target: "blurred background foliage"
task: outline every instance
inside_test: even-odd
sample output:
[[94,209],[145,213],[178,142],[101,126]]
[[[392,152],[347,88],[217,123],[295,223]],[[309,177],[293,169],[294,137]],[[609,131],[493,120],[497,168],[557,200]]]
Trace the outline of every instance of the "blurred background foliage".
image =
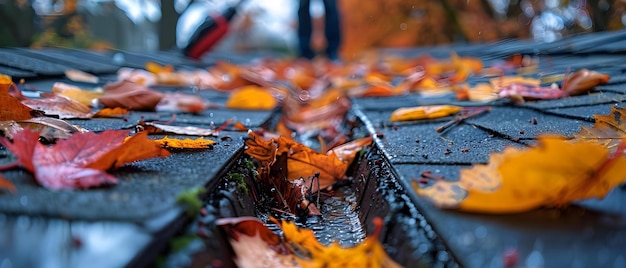
[[371,47],[400,47],[444,44],[451,42],[487,42],[510,38],[529,38],[550,42],[571,34],[598,31],[623,29],[626,22],[626,0],[573,0],[569,1],[549,0],[448,0],[426,1],[404,0],[365,1],[355,0],[342,0],[344,9],[344,27],[345,31],[344,52],[357,51]]
[[[350,58],[368,49],[382,47],[404,47],[438,45],[453,42],[487,42],[511,38],[533,39],[550,42],[572,34],[623,29],[626,22],[626,1],[622,0],[373,0],[338,0],[342,17],[342,29],[343,33],[342,54],[344,58]],[[0,0],[0,46],[30,46],[39,47],[50,46],[104,48],[112,47],[138,51],[147,51],[176,49],[185,45],[186,39],[207,14],[218,12],[239,0]],[[232,24],[231,32],[216,50],[239,50],[272,49],[292,52],[295,45],[296,12],[297,0],[277,0],[271,1],[247,0]],[[323,11],[320,0],[312,0],[314,23],[313,46],[321,49],[325,43],[323,36]]]

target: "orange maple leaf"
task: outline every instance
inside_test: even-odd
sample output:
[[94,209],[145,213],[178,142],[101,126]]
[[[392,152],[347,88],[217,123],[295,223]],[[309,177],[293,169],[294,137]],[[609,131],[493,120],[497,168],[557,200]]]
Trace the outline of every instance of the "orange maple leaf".
[[32,173],[37,181],[43,186],[49,189],[56,189],[87,188],[116,183],[117,179],[104,171],[117,168],[127,163],[159,156],[163,157],[168,156],[169,152],[153,141],[147,138],[147,133],[136,134],[126,141],[129,131],[117,130],[108,130],[98,134],[92,132],[78,133],[74,134],[65,140],[59,140],[56,144],[49,146],[44,145],[39,142],[39,133],[27,129],[13,134],[13,142],[0,137],[0,143],[13,152],[18,160],[18,164],[26,170]]
[[15,87],[10,77],[5,75],[0,74],[0,121],[19,120],[24,120],[32,118],[31,111],[33,110],[23,104],[16,98],[10,95],[9,91],[11,87]]
[[374,233],[370,235],[361,243],[353,247],[347,248],[341,247],[337,241],[328,246],[322,245],[316,238],[313,230],[298,228],[295,223],[286,221],[276,222],[281,226],[286,244],[294,251],[299,252],[297,260],[301,267],[313,268],[332,267],[342,268],[345,267],[374,267],[393,268],[401,266],[394,261],[388,256],[383,247],[378,240],[382,228],[383,222],[380,218],[374,219],[375,230]]
[[305,267],[310,268],[333,267],[373,267],[392,268],[401,267],[388,256],[378,239],[384,222],[379,218],[374,219],[375,231],[361,243],[353,247],[347,248],[341,247],[336,241],[328,246],[324,246],[317,240],[313,231],[297,227],[293,222],[285,221],[279,221],[274,218],[270,219],[280,226],[283,232],[283,238],[275,234],[257,218],[247,217],[217,219],[216,224],[225,230],[230,238],[230,242],[236,254],[235,262],[242,267]]
[[446,208],[455,208],[466,211],[488,213],[512,213],[528,211],[542,206],[555,207],[565,206],[574,201],[591,198],[602,198],[613,188],[624,182],[626,178],[626,157],[623,156],[626,142],[622,142],[617,150],[612,153],[604,146],[588,142],[571,143],[561,138],[553,137],[540,137],[537,146],[529,149],[507,148],[501,153],[493,153],[488,164],[480,164],[461,171],[459,181],[437,181],[431,186],[424,188],[414,181],[413,188],[419,194],[431,200],[436,206]]

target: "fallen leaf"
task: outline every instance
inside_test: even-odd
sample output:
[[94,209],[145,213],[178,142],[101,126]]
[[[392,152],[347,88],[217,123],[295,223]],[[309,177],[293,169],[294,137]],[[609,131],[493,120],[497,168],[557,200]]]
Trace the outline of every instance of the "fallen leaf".
[[579,132],[575,133],[572,142],[586,141],[598,143],[612,150],[616,148],[623,141],[626,136],[626,109],[613,106],[611,106],[611,113],[602,115],[598,114],[594,115],[595,123],[591,128],[583,126]]
[[154,111],[157,105],[161,100],[164,94],[140,84],[129,81],[121,81],[119,82],[107,84],[103,87],[105,95],[97,99],[100,104],[110,108],[119,107],[131,110],[137,110]]
[[118,81],[130,81],[130,82],[146,86],[151,86],[157,84],[157,79],[156,75],[150,72],[143,70],[125,67],[123,67],[118,70],[117,75]]
[[18,120],[22,120],[29,119],[33,117],[31,114],[32,109],[24,105],[21,101],[9,94],[9,89],[15,86],[12,81],[11,77],[4,75],[0,74],[0,121]]
[[490,83],[493,88],[498,89],[508,87],[512,85],[523,85],[529,87],[540,87],[541,81],[537,79],[520,76],[502,76],[500,77],[490,79]]
[[213,77],[217,78],[212,84],[216,89],[221,90],[230,90],[238,88],[249,85],[252,83],[242,77],[241,72],[242,66],[238,66],[234,64],[221,60],[216,62],[214,66],[208,71]]
[[165,133],[172,134],[184,135],[201,136],[219,136],[219,129],[214,130],[196,127],[190,126],[175,126],[157,123],[151,122],[147,122],[143,121],[139,123],[139,125],[142,131],[152,134],[161,134]]
[[14,134],[13,143],[5,138],[0,137],[0,143],[14,153],[20,166],[32,173],[37,181],[46,188],[55,190],[62,189],[82,189],[117,183],[117,179],[104,171],[117,168],[127,163],[159,156],[164,157],[169,155],[168,150],[163,149],[155,142],[147,138],[147,133],[140,133],[133,136],[125,142],[127,136],[129,132],[125,131],[108,130],[98,134],[91,132],[77,133],[65,140],[58,140],[56,144],[48,146],[39,143],[39,133],[27,129]]
[[374,138],[370,137],[360,138],[333,148],[326,154],[336,154],[337,158],[344,162],[348,163],[352,163],[357,153],[365,147],[370,146]]
[[481,72],[483,67],[482,61],[478,58],[464,57],[460,57],[455,53],[451,53],[450,61],[435,61],[425,66],[426,72],[428,76],[437,75],[446,75],[449,81],[453,83],[457,83],[465,81],[469,76],[471,74],[476,74]]
[[6,137],[10,139],[12,138],[12,133],[21,131],[23,128],[20,124],[15,121],[11,120],[9,121],[0,121],[0,133],[3,135],[0,135]]
[[482,102],[487,102],[495,100],[501,98],[498,94],[498,90],[497,90],[490,85],[485,83],[480,83],[470,89],[466,90],[467,99],[471,101]]
[[[319,178],[320,190],[329,187],[336,181],[343,178],[348,167],[348,163],[342,161],[332,152],[328,155],[319,153],[309,148],[304,145],[282,137],[275,139],[266,140],[259,136],[250,130],[249,135],[249,139],[245,141],[246,146],[245,153],[262,162],[264,167],[269,167],[275,162],[277,157],[284,154],[287,158],[287,167],[285,173],[286,177],[290,182],[301,178],[307,178],[319,173]],[[313,192],[318,191],[315,186]]]
[[424,187],[413,181],[413,188],[420,195],[432,201],[436,206],[444,208],[457,208],[463,211],[486,213],[513,213],[524,212],[544,206],[549,207],[563,207],[575,201],[591,198],[602,198],[612,189],[626,180],[626,157],[623,156],[626,142],[621,143],[619,149],[612,153],[602,145],[586,142],[571,143],[561,138],[553,137],[540,137],[537,146],[529,149],[509,148],[500,153],[492,153],[488,164],[479,164],[467,169],[461,170],[459,181],[437,180],[432,186]]
[[50,94],[41,94],[43,98],[22,100],[22,103],[33,109],[43,111],[47,115],[57,116],[62,119],[75,118],[91,118],[93,114],[91,108],[81,103],[66,97],[54,93]]
[[[48,117],[36,117],[26,120],[16,121],[21,126],[39,132],[40,137],[52,143],[58,139],[65,139],[71,136],[72,134],[82,132],[86,132],[86,130],[76,126],[72,125],[66,121],[59,119]],[[6,137],[11,138],[10,135]]]
[[261,239],[266,243],[271,246],[278,246],[281,242],[281,238],[276,234],[267,228],[258,218],[252,217],[245,217],[227,218],[221,218],[216,220],[216,225],[224,229],[233,239],[238,240],[241,235],[253,236],[258,234]]
[[[293,94],[286,98],[283,104],[282,115],[281,120],[285,127],[295,130],[295,132],[302,135],[306,133],[315,136],[322,134],[325,139],[333,139],[339,131],[342,122],[344,122],[345,116],[351,106],[350,100],[341,92],[336,90],[326,92],[317,98],[311,99],[308,92],[301,92],[299,96]],[[317,134],[312,134],[316,132],[321,132]]]
[[91,83],[95,84],[99,82],[99,78],[96,76],[79,70],[73,69],[69,69],[65,71],[65,74],[67,78],[73,81],[80,82]]
[[437,118],[444,117],[455,114],[462,110],[463,108],[459,106],[449,105],[431,105],[429,106],[422,106],[407,108],[398,108],[391,114],[390,119],[392,122],[405,121],[425,119],[433,119]]
[[165,93],[158,104],[156,106],[155,110],[158,111],[179,112],[198,113],[207,109],[211,107],[218,107],[218,105],[210,103],[204,100],[200,97],[195,95],[178,93]]
[[92,100],[96,99],[104,95],[103,91],[90,90],[85,90],[75,86],[63,83],[58,82],[54,84],[53,83],[52,92],[66,97],[76,101],[86,106],[90,106],[92,104]]
[[247,131],[249,128],[245,126],[246,125],[239,121],[238,121],[234,123],[233,124],[233,129],[237,131]]
[[164,138],[155,140],[153,140],[163,147],[169,148],[190,149],[203,149],[212,148],[212,145],[215,144],[215,141],[207,139],[201,137],[196,139],[188,139],[190,138],[182,139],[170,138],[166,136]]
[[256,218],[250,217],[217,219],[216,224],[225,230],[236,253],[235,261],[239,267],[308,267],[312,268],[333,267],[375,267],[390,268],[401,267],[387,255],[382,244],[378,241],[384,222],[379,218],[374,219],[375,231],[359,244],[348,248],[341,247],[336,241],[327,246],[322,245],[316,238],[312,230],[299,228],[292,222],[271,218],[282,230],[284,239],[282,239]]
[[570,75],[566,76],[562,84],[563,91],[567,92],[568,95],[572,96],[584,94],[599,85],[605,84],[609,82],[611,76],[595,71],[591,71],[587,69],[582,69]]
[[230,243],[234,251],[236,256],[234,260],[238,267],[298,267],[298,263],[294,254],[289,254],[288,250],[282,242],[280,237],[267,228],[259,219],[252,217],[238,217],[236,218],[221,218],[216,220],[216,225],[221,227],[228,234]]
[[271,91],[261,87],[252,85],[250,85],[235,90],[231,93],[229,98],[226,103],[226,108],[233,109],[260,110],[271,110],[277,106],[278,102],[274,96],[273,96]]
[[280,225],[285,238],[285,242],[294,252],[299,252],[297,260],[302,267],[320,268],[325,267],[329,268],[334,267],[340,268],[347,267],[372,267],[393,268],[401,266],[388,256],[380,242],[378,241],[383,225],[383,220],[377,217],[374,221],[375,231],[371,234],[361,243],[353,247],[345,248],[340,246],[338,242],[334,242],[327,246],[322,245],[316,238],[315,234],[312,230],[299,228],[292,222],[281,220]]
[[249,131],[250,139],[246,141],[246,153],[254,157],[260,164],[257,168],[257,184],[255,184],[258,194],[273,198],[277,202],[271,202],[270,206],[280,211],[292,214],[296,216],[313,215],[319,215],[321,214],[316,204],[311,202],[310,198],[314,192],[317,192],[322,184],[320,181],[320,172],[317,171],[301,177],[289,177],[294,175],[289,173],[289,167],[294,165],[294,160],[290,159],[283,146],[280,153],[278,153],[278,147],[274,140],[283,140],[286,138],[280,137],[275,139],[265,140],[252,131]]
[[528,99],[533,100],[544,99],[557,99],[562,98],[568,96],[566,91],[559,89],[558,85],[554,84],[548,87],[540,87],[529,86],[521,84],[511,84],[511,85],[501,88],[500,87],[499,96],[509,98],[517,102],[522,102]]
[[114,107],[116,108],[104,108],[100,110],[93,115],[93,117],[105,118],[118,117],[128,114],[128,109],[119,107]]

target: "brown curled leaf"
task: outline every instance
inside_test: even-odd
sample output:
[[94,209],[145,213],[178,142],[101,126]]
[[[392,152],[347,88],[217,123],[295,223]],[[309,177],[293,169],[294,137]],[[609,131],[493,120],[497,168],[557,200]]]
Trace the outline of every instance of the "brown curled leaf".
[[140,84],[125,80],[114,83],[110,83],[104,86],[105,95],[99,98],[98,101],[104,106],[112,108],[117,107],[126,108],[130,110],[135,110],[154,111],[157,105],[163,97],[164,94]]
[[587,69],[582,69],[566,77],[563,82],[563,90],[572,96],[579,95],[587,92],[599,85],[606,84],[610,80],[610,76],[596,71],[592,71]]

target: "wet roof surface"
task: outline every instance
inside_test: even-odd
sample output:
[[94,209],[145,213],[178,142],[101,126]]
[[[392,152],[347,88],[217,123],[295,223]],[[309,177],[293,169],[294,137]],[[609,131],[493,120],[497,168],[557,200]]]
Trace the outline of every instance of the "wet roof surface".
[[[555,100],[534,101],[521,104],[493,103],[491,112],[467,120],[439,134],[435,130],[450,118],[424,122],[394,123],[388,117],[395,108],[431,104],[452,103],[459,105],[477,105],[455,101],[453,96],[424,96],[417,94],[399,97],[354,99],[354,107],[377,135],[377,144],[388,158],[395,173],[405,186],[425,170],[451,179],[458,178],[458,171],[473,164],[486,162],[493,151],[499,151],[508,146],[523,146],[534,143],[536,137],[544,132],[570,136],[584,126],[593,126],[593,114],[608,114],[611,106],[625,107],[626,79],[626,31],[570,37],[553,43],[541,44],[530,41],[505,40],[494,44],[464,45],[385,51],[409,56],[424,53],[447,58],[452,50],[461,55],[479,57],[487,61],[504,58],[515,53],[529,54],[540,58],[539,73],[561,74],[569,68],[573,70],[584,68],[605,72],[611,75],[610,84],[598,87],[591,94]],[[519,251],[520,265],[554,267],[625,267],[626,261],[626,190],[619,186],[604,199],[580,202],[566,209],[541,209],[526,213],[502,216],[470,214],[438,209],[413,194],[412,199],[462,267],[501,267],[503,253],[511,247]],[[118,234],[119,239],[136,239],[143,242],[126,251],[137,252],[150,240],[150,234],[174,222],[171,213],[180,214],[182,210],[175,202],[176,196],[183,190],[207,184],[221,172],[240,151],[245,133],[226,132],[233,140],[219,140],[212,150],[174,153],[170,158],[148,160],[129,165],[115,172],[121,182],[115,187],[85,191],[50,191],[37,186],[30,175],[22,171],[2,172],[20,189],[16,195],[0,194],[0,237],[7,237],[15,231],[46,233],[47,228],[65,229],[56,224],[56,219],[44,220],[49,227],[30,225],[23,227],[22,216],[50,216],[71,221],[131,224],[132,233]],[[90,67],[89,71],[105,77],[112,77],[112,70],[121,67],[142,67],[146,61],[169,63],[181,68],[207,67],[217,59],[224,59],[224,55],[210,55],[201,62],[193,62],[169,52],[148,54],[119,51],[104,53],[58,49],[39,51],[0,49],[0,72],[32,80],[31,85],[44,88],[59,80],[68,65],[55,64],[60,55],[72,55],[64,60],[75,62],[72,67]],[[202,127],[217,127],[231,118],[253,128],[260,126],[271,117],[271,112],[237,111],[220,108],[208,110],[198,115],[177,115],[177,123]],[[92,130],[129,129],[139,120],[167,121],[172,115],[168,113],[134,112],[125,119],[69,120],[73,123]],[[205,98],[221,104],[227,99],[223,93],[201,92]],[[243,63],[261,55],[234,55],[231,61]],[[12,161],[12,156],[3,148],[0,152],[0,165]],[[0,252],[12,248],[14,240],[0,242]],[[117,263],[128,263],[134,256],[125,256]],[[483,78],[472,78],[469,83],[485,82]]]

